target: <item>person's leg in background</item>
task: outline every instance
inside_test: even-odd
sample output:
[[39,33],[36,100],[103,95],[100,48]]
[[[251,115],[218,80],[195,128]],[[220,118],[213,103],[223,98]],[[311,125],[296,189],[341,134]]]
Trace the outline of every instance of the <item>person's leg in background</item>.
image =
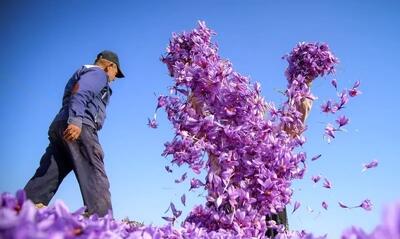
[[[282,212],[278,212],[278,214],[274,214],[268,215],[266,217],[266,221],[274,220],[276,223],[276,225],[284,225],[287,231],[288,229],[289,231],[288,222],[286,206]],[[267,238],[274,238],[277,234],[278,233],[276,229],[269,228],[266,233]]]

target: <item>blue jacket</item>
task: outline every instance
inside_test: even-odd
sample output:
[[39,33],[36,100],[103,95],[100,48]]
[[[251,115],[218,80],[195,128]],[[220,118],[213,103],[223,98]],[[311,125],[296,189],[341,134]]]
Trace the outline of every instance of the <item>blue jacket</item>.
[[84,65],[74,73],[67,83],[65,88],[62,102],[62,106],[54,121],[64,120],[77,126],[82,128],[82,124],[86,124],[98,130],[102,129],[106,115],[106,107],[108,104],[112,91],[108,83],[108,78],[104,70],[97,66],[93,65]]

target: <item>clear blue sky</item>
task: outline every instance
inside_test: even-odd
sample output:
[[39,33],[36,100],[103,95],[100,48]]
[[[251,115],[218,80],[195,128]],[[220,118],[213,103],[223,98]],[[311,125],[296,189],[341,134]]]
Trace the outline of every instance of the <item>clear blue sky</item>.
[[[22,187],[33,174],[48,143],[47,132],[49,124],[59,109],[65,83],[71,75],[80,65],[92,63],[96,54],[105,48],[118,52],[126,78],[113,83],[113,92],[104,129],[98,133],[105,152],[105,163],[110,182],[115,216],[122,219],[127,216],[138,221],[159,225],[163,223],[161,217],[171,201],[178,203],[180,195],[189,188],[188,183],[177,185],[172,181],[181,175],[182,169],[176,170],[174,175],[167,174],[163,168],[167,160],[160,156],[164,142],[171,138],[172,130],[163,113],[159,114],[160,126],[156,131],[147,127],[147,117],[152,117],[157,93],[166,93],[171,80],[167,75],[166,67],[158,60],[164,51],[172,32],[179,32],[192,29],[198,19],[203,20],[219,34],[215,39],[220,47],[220,54],[232,61],[237,71],[261,83],[265,99],[279,103],[284,99],[276,92],[287,85],[283,73],[287,63],[279,58],[300,41],[326,41],[341,61],[336,76],[340,88],[350,87],[354,81],[360,80],[362,95],[350,102],[345,112],[351,120],[346,132],[338,133],[338,138],[329,145],[322,140],[323,129],[326,123],[334,120],[320,112],[321,100],[317,100],[309,118],[308,142],[304,149],[311,155],[322,153],[322,159],[310,164],[304,182],[296,182],[294,199],[302,202],[303,206],[289,218],[291,229],[306,229],[318,234],[329,233],[330,238],[337,238],[343,229],[354,224],[369,230],[379,223],[383,205],[400,199],[400,192],[398,188],[400,161],[398,111],[400,55],[400,4],[396,1],[245,1],[233,0],[228,1],[131,1],[122,2],[106,1],[8,1],[0,8],[0,45],[2,58],[0,66],[0,133],[0,191],[14,192]],[[62,199],[74,210],[82,205],[79,188],[74,175],[70,173],[53,199]],[[322,99],[333,98],[335,93],[329,82],[331,77],[314,82],[313,93]],[[369,197],[376,205],[372,212],[340,209],[336,204],[339,200],[352,205],[357,204]],[[312,185],[310,177],[319,173],[326,176],[334,183],[331,191]],[[375,159],[380,161],[380,166],[361,175],[361,164]],[[187,195],[189,201],[185,211],[204,200],[196,192]],[[322,199],[330,204],[329,210],[319,213]],[[314,213],[307,212],[306,205],[314,209]]]

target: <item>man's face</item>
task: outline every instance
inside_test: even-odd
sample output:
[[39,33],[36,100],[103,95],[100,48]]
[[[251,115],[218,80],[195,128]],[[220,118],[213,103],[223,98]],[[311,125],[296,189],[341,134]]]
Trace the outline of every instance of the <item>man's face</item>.
[[116,76],[116,75],[118,72],[117,64],[109,62],[111,63],[107,66],[106,72],[108,76],[108,81],[111,82],[115,80]]

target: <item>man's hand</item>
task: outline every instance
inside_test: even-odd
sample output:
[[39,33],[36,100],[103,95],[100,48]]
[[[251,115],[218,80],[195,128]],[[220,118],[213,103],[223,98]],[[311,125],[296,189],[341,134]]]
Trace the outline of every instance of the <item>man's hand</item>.
[[65,140],[69,140],[74,141],[79,138],[79,137],[81,133],[81,128],[73,124],[69,124],[65,131],[64,131],[63,135]]

